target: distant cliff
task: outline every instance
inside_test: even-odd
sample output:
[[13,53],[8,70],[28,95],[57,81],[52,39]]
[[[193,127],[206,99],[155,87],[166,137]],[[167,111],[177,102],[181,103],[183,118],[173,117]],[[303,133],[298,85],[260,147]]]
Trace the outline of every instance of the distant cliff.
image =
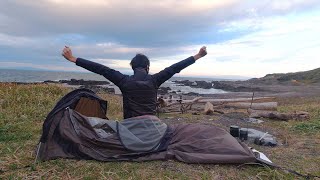
[[291,73],[286,73],[268,74],[261,78],[255,78],[248,80],[249,82],[264,83],[268,84],[281,83],[279,84],[288,83],[295,83],[299,84],[300,83],[307,84],[311,84],[320,83],[320,68],[319,68],[311,70],[299,72]]

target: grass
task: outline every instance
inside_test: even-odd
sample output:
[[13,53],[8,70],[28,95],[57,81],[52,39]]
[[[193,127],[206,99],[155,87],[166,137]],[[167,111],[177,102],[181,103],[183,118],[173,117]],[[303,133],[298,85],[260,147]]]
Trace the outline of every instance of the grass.
[[[250,166],[237,167],[237,165],[210,165],[188,164],[175,161],[157,161],[137,163],[138,162],[104,162],[77,160],[60,159],[43,162],[33,165],[34,157],[34,151],[41,134],[43,120],[53,107],[58,100],[67,93],[70,89],[53,85],[37,84],[39,85],[20,85],[4,83],[0,83],[0,179],[118,179],[299,179],[299,177],[274,169],[268,167]],[[284,122],[266,121],[265,125],[279,132],[279,137],[287,139],[289,145],[272,148],[266,147],[254,147],[262,151],[276,163],[282,166],[297,170],[302,173],[311,173],[320,176],[320,154],[319,111],[320,107],[319,98],[311,98],[309,99],[277,99],[280,104],[279,110],[283,112],[290,112],[296,110],[304,110],[310,112],[311,116],[310,120],[302,122],[294,121]],[[98,94],[109,102],[108,112],[107,114],[110,119],[116,119],[120,120],[122,117],[122,104],[120,96],[105,94]],[[171,115],[172,117],[185,119],[191,123],[196,122],[202,118],[207,119],[211,117],[187,114],[179,115]],[[210,122],[216,121],[213,116]],[[31,165],[31,167],[23,168],[27,165]],[[166,115],[161,115],[161,117],[166,117]]]
[[310,114],[310,120],[303,122],[292,121],[291,124],[291,130],[296,132],[298,133],[309,134],[319,133],[320,131],[320,97],[311,97],[313,98],[308,97],[310,98],[305,98],[285,99],[279,99],[281,105],[283,106],[280,106],[279,111],[284,112],[305,111],[309,112]]
[[310,122],[306,122],[300,123],[294,126],[293,129],[294,130],[302,132],[315,133],[319,132],[320,130],[320,119],[316,119],[316,120]]

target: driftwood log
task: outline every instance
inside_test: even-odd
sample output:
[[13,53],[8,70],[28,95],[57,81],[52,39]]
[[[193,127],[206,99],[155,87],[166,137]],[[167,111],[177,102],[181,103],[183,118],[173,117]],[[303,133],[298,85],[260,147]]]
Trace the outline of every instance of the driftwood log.
[[[208,102],[212,103],[214,105],[218,105],[230,103],[245,102],[251,102],[252,100],[252,98],[243,98],[225,99],[215,99],[204,97],[198,97],[191,100],[173,99],[163,99],[164,102],[162,103],[165,104],[167,106],[171,106],[179,104],[194,104],[198,103],[200,104],[204,104]],[[265,101],[272,100],[276,97],[256,97],[258,98],[253,98],[253,101],[261,100]]]
[[181,105],[181,104],[185,105],[189,105],[194,104],[199,102],[199,100],[203,97],[198,97],[196,98],[195,98],[191,100],[174,99],[163,99],[166,105],[166,107],[169,107],[175,105]]
[[277,102],[272,102],[256,103],[245,103],[247,102],[242,103],[238,102],[240,103],[229,103],[224,105],[224,107],[229,108],[247,109],[249,108],[257,110],[277,110]]
[[248,111],[250,115],[251,118],[266,118],[280,120],[286,121],[291,120],[305,120],[310,118],[309,112],[299,111],[292,113],[281,113],[274,111],[267,111],[257,110],[249,109]]
[[[178,105],[179,110],[178,111],[182,113],[187,112],[187,111],[192,109],[192,105],[198,102],[198,101],[201,97],[194,98],[193,100],[187,100],[177,99],[175,100],[171,98],[168,100],[169,99],[164,99],[160,97],[157,101],[157,107],[158,107],[157,111],[162,111],[159,109],[165,108],[169,108],[175,105]],[[168,109],[172,112],[176,111],[178,110],[174,110],[171,108],[172,109]]]
[[[275,98],[273,97],[267,97],[245,98],[222,99],[214,99],[206,97],[198,97],[191,100],[183,100],[182,98],[178,99],[173,99],[171,95],[170,99],[168,99],[158,98],[158,107],[161,109],[167,109],[171,112],[172,111],[179,111],[182,113],[189,111],[187,110],[192,110],[192,106],[195,104],[201,105],[202,103],[204,106],[204,110],[205,114],[210,114],[214,112],[219,112],[217,113],[223,114],[222,110],[221,112],[215,109],[226,108],[249,109],[249,108],[259,110],[276,110],[277,108],[277,102],[263,102],[262,104],[261,101],[269,101]],[[260,103],[256,103],[255,101],[259,101]]]
[[202,102],[207,103],[205,102],[210,102],[214,104],[215,103],[223,103],[240,102],[248,102],[260,100],[267,101],[273,100],[276,98],[274,97],[264,97],[248,98],[241,98],[225,99],[215,99],[203,97],[200,97],[198,101],[198,102]]
[[173,100],[171,96],[170,100],[161,98],[158,99],[158,106],[161,108],[169,108],[169,112],[179,112],[183,113],[187,111],[192,109],[192,105],[197,104],[204,104],[204,113],[208,115],[216,112],[221,114],[225,113],[215,109],[223,108],[227,108],[248,109],[249,117],[256,118],[266,118],[280,120],[284,121],[293,120],[303,120],[311,118],[308,112],[300,111],[292,113],[280,113],[276,111],[278,103],[276,102],[263,102],[265,101],[269,101],[274,99],[274,97],[267,97],[245,98],[223,99],[215,99],[203,97],[198,97],[194,99],[190,100],[174,99]]

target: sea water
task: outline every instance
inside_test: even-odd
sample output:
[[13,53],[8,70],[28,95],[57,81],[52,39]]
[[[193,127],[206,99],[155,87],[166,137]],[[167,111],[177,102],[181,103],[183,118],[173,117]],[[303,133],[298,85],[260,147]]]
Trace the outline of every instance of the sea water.
[[[93,73],[79,72],[65,72],[47,71],[25,70],[1,69],[0,70],[0,82],[42,82],[48,80],[56,81],[60,80],[81,79],[87,80],[91,80],[108,81],[104,77]],[[172,91],[181,91],[177,93],[188,93],[190,92],[202,94],[213,94],[226,93],[225,91],[213,88],[211,89],[194,88],[187,86],[182,86],[174,83],[173,81],[177,80],[204,81],[210,82],[214,80],[222,80],[220,79],[209,78],[187,77],[173,77],[161,85],[161,87],[170,87]],[[111,83],[108,87],[114,87],[117,95],[121,92],[116,86]]]

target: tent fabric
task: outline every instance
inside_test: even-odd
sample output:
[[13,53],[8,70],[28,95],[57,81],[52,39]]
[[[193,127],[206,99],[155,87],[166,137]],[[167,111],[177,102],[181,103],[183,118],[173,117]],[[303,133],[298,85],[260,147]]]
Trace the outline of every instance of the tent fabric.
[[[245,145],[239,142],[226,131],[220,128],[211,125],[197,124],[182,124],[171,126],[164,123],[155,116],[141,116],[124,120],[121,122],[112,121],[94,117],[88,117],[76,111],[73,107],[77,107],[77,102],[68,98],[62,98],[62,102],[58,102],[55,108],[49,114],[44,123],[44,127],[41,141],[41,145],[38,150],[38,156],[40,160],[47,160],[59,158],[92,159],[103,161],[137,161],[166,160],[173,159],[188,163],[241,163],[256,162],[256,159],[252,151]],[[89,93],[91,99],[101,102],[100,98],[85,90],[66,95],[79,100],[79,96],[83,97],[81,92]],[[105,108],[106,103],[100,103],[102,107],[101,109]]]
[[223,129],[215,126],[200,124],[181,124],[170,127],[173,128],[173,135],[167,150],[156,154],[150,154],[149,156],[141,157],[137,159],[138,161],[153,160],[162,160],[173,159],[181,161],[186,163],[217,164],[237,164],[253,162],[257,161],[252,151],[243,143],[239,142],[226,131]]
[[90,118],[82,115],[74,110],[67,108],[59,112],[52,120],[53,122],[51,126],[47,137],[47,141],[43,142],[39,151],[39,156],[40,160],[46,160],[58,158],[92,159],[103,161],[124,160],[128,160],[154,152],[165,149],[162,144],[169,144],[165,141],[171,140],[163,136],[157,143],[156,141],[157,148],[150,149],[150,152],[141,151],[137,152],[126,148],[123,144],[118,133],[113,131],[112,127],[108,126],[108,123],[105,123],[103,130],[107,136],[102,136],[93,129],[95,129],[90,123]]
[[[94,110],[97,111],[101,111],[97,114],[105,114],[104,118],[106,118],[107,106],[107,101],[104,100],[98,96],[91,90],[83,88],[79,89],[74,90],[67,94],[59,100],[55,106],[47,116],[44,122],[43,126],[43,130],[40,142],[45,142],[51,125],[52,123],[52,118],[57,115],[57,113],[61,111],[63,109],[69,107],[73,109],[78,108],[79,112],[86,115],[85,111],[84,114],[81,110],[87,109],[91,109],[91,103],[86,103],[86,108],[80,105],[85,102],[79,103],[78,103],[81,98],[84,98],[91,99],[98,103],[99,105],[98,109]],[[96,116],[99,117],[101,116]]]

